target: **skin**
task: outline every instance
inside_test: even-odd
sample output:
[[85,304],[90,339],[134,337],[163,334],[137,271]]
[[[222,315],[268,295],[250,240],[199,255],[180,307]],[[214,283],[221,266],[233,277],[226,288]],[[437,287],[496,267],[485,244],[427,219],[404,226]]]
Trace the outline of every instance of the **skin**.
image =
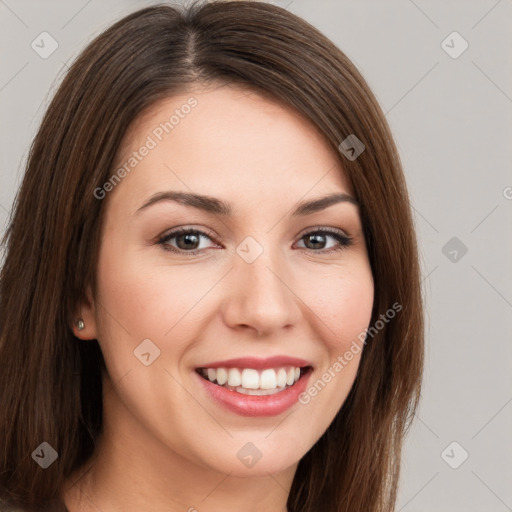
[[[74,333],[82,339],[98,339],[109,371],[104,377],[104,433],[87,468],[69,479],[64,498],[69,511],[141,511],[151,503],[152,511],[283,512],[298,462],[323,434],[346,399],[355,378],[361,356],[360,352],[307,404],[296,403],[281,415],[266,417],[243,417],[225,409],[210,399],[193,370],[205,362],[245,356],[266,357],[282,354],[304,358],[315,368],[309,382],[314,384],[370,323],[374,287],[358,206],[345,201],[304,217],[291,218],[290,212],[298,202],[336,193],[354,195],[337,156],[311,124],[289,108],[254,93],[231,86],[198,87],[158,103],[135,122],[120,148],[116,164],[121,165],[172,112],[193,96],[199,102],[106,197],[106,213],[98,266],[98,294],[76,314],[85,321],[85,329]],[[166,190],[202,193],[234,204],[233,218],[215,215],[170,201],[162,201],[135,213],[151,195]],[[200,238],[199,254],[187,255],[184,237],[171,239],[167,244],[183,250],[182,255],[165,250],[156,239],[180,226],[213,233],[216,239]],[[352,237],[352,245],[327,253],[339,243],[327,233],[316,242],[304,234],[326,226]],[[161,356],[145,367],[132,352],[146,338],[159,348]],[[264,250],[251,264],[238,255],[236,247],[250,235]],[[249,441],[261,451],[263,457],[249,469],[235,455]]]

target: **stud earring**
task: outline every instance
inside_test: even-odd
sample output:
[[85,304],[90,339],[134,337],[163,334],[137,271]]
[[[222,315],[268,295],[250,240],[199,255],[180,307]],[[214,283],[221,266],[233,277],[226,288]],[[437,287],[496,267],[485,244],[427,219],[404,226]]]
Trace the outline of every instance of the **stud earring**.
[[76,323],[77,329],[80,331],[84,329],[85,327],[84,321],[81,319],[79,319]]

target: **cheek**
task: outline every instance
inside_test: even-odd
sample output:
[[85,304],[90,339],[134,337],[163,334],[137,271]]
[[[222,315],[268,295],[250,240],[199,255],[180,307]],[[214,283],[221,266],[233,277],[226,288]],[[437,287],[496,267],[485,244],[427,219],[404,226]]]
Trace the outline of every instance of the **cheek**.
[[363,349],[364,333],[371,319],[374,291],[374,284],[370,266],[365,259],[361,258],[351,264],[347,262],[340,268],[327,267],[323,272],[316,274],[316,280],[306,280],[303,290],[308,290],[307,302],[311,310],[310,323],[315,322],[313,327],[317,343],[321,344],[321,348],[318,352],[322,356],[318,366],[313,373],[304,392],[298,398],[298,408],[307,420],[310,431],[314,433],[315,441],[326,430],[342,407],[355,381]]
[[323,432],[333,419],[343,405],[354,383],[364,347],[365,332],[371,320],[374,295],[374,284],[371,270],[368,264],[362,263],[340,272],[331,273],[316,281],[322,287],[308,297],[317,318],[315,332],[320,334],[324,352],[324,356],[320,365],[312,376],[305,391],[299,397],[299,403],[308,411],[310,416],[314,418],[311,422],[311,428],[317,432]]
[[356,264],[339,269],[328,269],[321,273],[317,273],[314,279],[309,280],[309,285],[303,289],[308,290],[307,301],[319,320],[316,324],[323,334],[323,341],[329,351],[330,359],[345,351],[351,344],[367,328],[371,318],[374,296],[374,284],[371,269],[364,259]]
[[145,258],[137,251],[124,255],[122,259],[116,258],[114,248],[106,245],[101,255],[98,270],[98,297],[99,307],[98,326],[99,340],[112,378],[118,378],[133,368],[138,370],[140,363],[134,356],[134,352],[145,339],[151,340],[160,351],[156,365],[174,368],[179,365],[183,355],[190,348],[191,340],[199,339],[203,322],[205,298],[218,280],[218,275],[209,265],[183,266],[171,265]]
[[124,328],[134,337],[162,337],[176,324],[199,299],[203,281],[200,274],[195,276],[192,286],[190,272],[182,271],[177,267],[158,265],[148,265],[143,258],[127,255],[121,261],[117,261],[105,250],[104,257],[100,262],[98,279],[101,284],[99,290],[99,302],[105,306],[106,313],[103,317],[106,323],[117,323],[117,328]]

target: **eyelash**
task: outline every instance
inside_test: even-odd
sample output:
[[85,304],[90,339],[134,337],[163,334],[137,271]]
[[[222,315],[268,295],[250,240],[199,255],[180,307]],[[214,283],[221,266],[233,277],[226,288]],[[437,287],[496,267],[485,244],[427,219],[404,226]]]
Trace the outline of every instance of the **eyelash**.
[[[165,235],[159,239],[157,243],[161,245],[163,249],[170,252],[192,256],[196,255],[206,249],[197,249],[190,251],[174,248],[167,243],[174,238],[181,235],[192,234],[204,236],[217,243],[213,235],[196,229],[186,228],[179,228]],[[302,235],[299,240],[311,235],[325,234],[337,240],[338,246],[325,250],[317,250],[305,248],[301,250],[324,254],[328,254],[342,250],[352,245],[353,241],[351,238],[334,229],[328,228],[322,228],[310,231]]]

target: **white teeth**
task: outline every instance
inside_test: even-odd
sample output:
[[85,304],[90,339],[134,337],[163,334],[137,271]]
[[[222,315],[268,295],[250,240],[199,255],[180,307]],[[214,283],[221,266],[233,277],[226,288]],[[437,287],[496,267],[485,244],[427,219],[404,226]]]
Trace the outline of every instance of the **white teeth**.
[[286,381],[287,385],[291,385],[294,383],[295,377],[295,372],[294,368],[290,368],[288,371],[287,375],[287,379]]
[[263,395],[273,394],[282,390],[287,386],[293,385],[300,377],[301,372],[299,367],[286,367],[259,370],[248,368],[243,369],[233,368],[205,368],[201,369],[202,375],[212,382],[216,382],[217,384],[244,394]]
[[277,384],[277,379],[275,371],[272,368],[263,370],[259,379],[259,388],[264,389],[275,389]]
[[239,392],[238,393],[257,396],[263,396],[272,395],[278,393],[284,389],[285,388],[267,389],[260,389],[254,390],[250,389],[246,389],[242,387],[238,387],[233,389],[235,390],[233,391]]
[[259,389],[259,375],[256,369],[244,369],[241,376],[242,382],[241,384],[243,388],[248,389]]
[[222,385],[226,383],[228,379],[228,374],[225,368],[218,368],[216,371],[217,383],[220,385]]
[[227,381],[229,386],[239,386],[242,384],[242,380],[241,375],[239,370],[235,368],[230,368],[228,372],[228,381]]
[[276,383],[278,387],[284,387],[287,383],[287,374],[285,369],[284,368],[280,368],[277,375],[277,381]]

